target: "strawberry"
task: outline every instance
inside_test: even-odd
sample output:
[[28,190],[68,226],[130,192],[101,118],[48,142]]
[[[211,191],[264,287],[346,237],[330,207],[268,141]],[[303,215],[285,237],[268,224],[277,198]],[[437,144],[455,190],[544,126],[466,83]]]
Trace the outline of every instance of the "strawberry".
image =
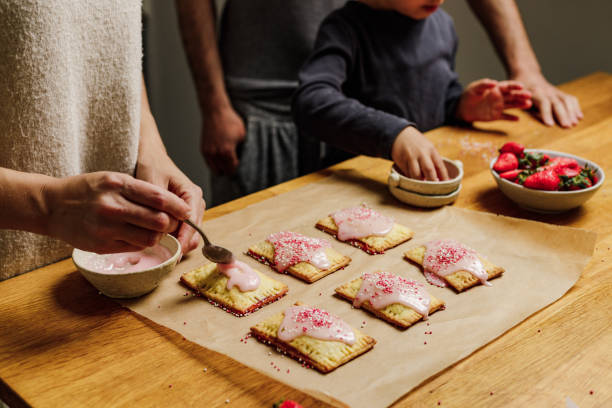
[[548,168],[552,168],[557,174],[566,176],[570,177],[574,177],[580,173],[582,169],[578,162],[575,159],[563,157],[556,157],[549,161],[549,163],[545,166]]
[[561,180],[557,174],[553,169],[545,169],[535,173],[527,177],[524,182],[523,185],[528,188],[541,190],[554,191],[559,190],[561,184]]
[[296,402],[292,400],[282,400],[272,406],[275,408],[302,408],[302,406]]
[[506,142],[499,150],[500,153],[507,153],[505,152],[511,153],[517,156],[518,157],[522,157],[524,149],[524,146],[516,142]]
[[519,164],[517,157],[514,154],[507,152],[501,153],[494,165],[493,169],[500,173],[512,170],[517,169]]
[[501,173],[500,176],[501,178],[513,181],[517,178],[522,171],[521,169],[514,169],[516,170],[512,170]]

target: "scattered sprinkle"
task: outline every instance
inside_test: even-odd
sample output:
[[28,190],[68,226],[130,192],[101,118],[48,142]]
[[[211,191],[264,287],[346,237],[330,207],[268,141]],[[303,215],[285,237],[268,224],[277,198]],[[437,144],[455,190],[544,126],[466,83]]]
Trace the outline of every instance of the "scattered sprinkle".
[[203,372],[207,372],[207,368],[205,368],[204,367]]
[[231,401],[228,399],[226,399],[225,402],[227,404]]
[[491,395],[495,394],[491,391],[490,394]]
[[594,393],[593,389],[592,391],[591,389],[589,392],[590,395],[593,395]]

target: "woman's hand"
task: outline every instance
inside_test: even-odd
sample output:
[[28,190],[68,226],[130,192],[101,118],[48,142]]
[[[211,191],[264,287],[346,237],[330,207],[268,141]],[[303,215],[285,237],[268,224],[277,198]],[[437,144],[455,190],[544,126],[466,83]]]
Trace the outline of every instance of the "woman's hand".
[[456,117],[467,122],[482,121],[505,120],[516,121],[519,117],[503,112],[507,109],[515,108],[524,109],[530,108],[532,104],[531,99],[531,93],[525,90],[522,84],[514,81],[497,81],[489,79],[482,79],[469,84],[464,91],[457,107]]
[[[143,162],[139,162],[136,174],[137,178],[151,183],[171,193],[184,202],[189,208],[189,213],[188,218],[198,225],[202,220],[206,205],[203,196],[202,189],[196,185],[186,176],[179,170],[168,156],[164,155],[158,158],[156,165],[150,165]],[[200,239],[195,230],[186,224],[182,223],[177,231],[172,231],[179,241],[181,243],[183,254],[190,252],[198,246]]]
[[432,143],[420,132],[416,128],[409,126],[402,130],[393,143],[391,157],[403,174],[409,177],[417,179],[424,179],[432,181],[449,180],[447,171],[442,159]]
[[44,186],[42,194],[46,217],[45,234],[61,239],[78,248],[99,253],[107,253],[139,250],[156,244],[165,233],[175,231],[180,221],[188,217],[190,210],[189,205],[174,194],[157,186],[121,173],[109,172],[97,172],[59,179],[50,179]]

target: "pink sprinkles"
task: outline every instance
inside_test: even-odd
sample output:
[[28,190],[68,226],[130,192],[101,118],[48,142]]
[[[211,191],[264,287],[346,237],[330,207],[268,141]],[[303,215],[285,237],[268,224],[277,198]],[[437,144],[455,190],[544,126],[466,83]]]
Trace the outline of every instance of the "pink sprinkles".
[[301,234],[289,231],[283,231],[270,235],[267,240],[274,246],[274,266],[280,273],[289,267],[301,262],[308,262],[313,258],[314,254],[323,249],[331,247],[329,241],[322,239],[308,237]]

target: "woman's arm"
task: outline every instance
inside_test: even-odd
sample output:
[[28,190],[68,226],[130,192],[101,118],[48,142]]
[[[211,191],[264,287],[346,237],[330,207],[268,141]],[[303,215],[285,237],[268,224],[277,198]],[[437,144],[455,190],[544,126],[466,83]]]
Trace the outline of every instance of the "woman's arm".
[[[143,78],[142,83],[140,137],[136,174],[136,178],[153,184],[179,197],[189,208],[189,218],[198,225],[202,220],[205,208],[202,189],[193,183],[185,174],[181,172],[168,155],[164,146],[149,106],[145,85]],[[177,238],[182,245],[183,253],[187,253],[196,248],[199,242],[199,237],[192,228],[183,223],[176,233]]]

